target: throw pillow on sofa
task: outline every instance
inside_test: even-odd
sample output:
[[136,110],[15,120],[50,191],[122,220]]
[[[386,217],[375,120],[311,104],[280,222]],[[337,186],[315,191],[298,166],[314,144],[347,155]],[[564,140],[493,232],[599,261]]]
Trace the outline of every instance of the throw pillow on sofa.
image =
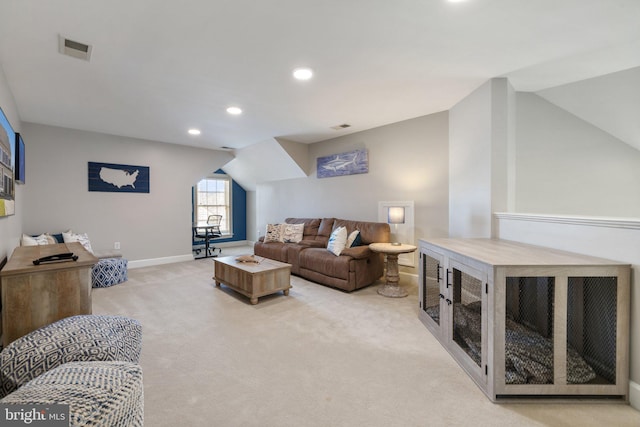
[[286,243],[297,243],[301,241],[303,237],[304,228],[304,224],[282,224],[282,241]]
[[80,234],[74,233],[70,230],[62,233],[64,243],[69,243],[78,242],[82,244],[85,249],[89,252],[93,254],[93,252],[90,241],[86,233]]
[[358,246],[362,246],[362,242],[359,230],[355,230],[350,234],[349,235],[346,242],[346,247],[349,248]]
[[283,242],[282,233],[282,224],[267,224],[265,236],[264,241],[265,243],[272,242]]
[[328,242],[327,249],[335,255],[339,256],[341,252],[345,249],[346,245],[347,237],[347,231],[345,227],[342,226],[335,229],[331,234]]

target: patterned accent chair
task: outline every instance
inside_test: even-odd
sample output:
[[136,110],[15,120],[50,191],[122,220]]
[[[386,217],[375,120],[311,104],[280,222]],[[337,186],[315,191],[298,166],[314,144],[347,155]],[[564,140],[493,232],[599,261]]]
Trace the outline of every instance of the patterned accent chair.
[[79,315],[63,319],[36,330],[10,343],[0,353],[0,397],[6,396],[35,378],[52,369],[69,362],[84,361],[118,361],[139,363],[142,343],[142,328],[137,320],[119,316],[95,315]]
[[3,398],[0,403],[28,405],[47,405],[53,402],[69,405],[69,426],[125,426],[142,427],[144,412],[142,371],[139,365],[133,363],[109,361],[111,362],[70,362],[57,367],[28,382],[16,391]]

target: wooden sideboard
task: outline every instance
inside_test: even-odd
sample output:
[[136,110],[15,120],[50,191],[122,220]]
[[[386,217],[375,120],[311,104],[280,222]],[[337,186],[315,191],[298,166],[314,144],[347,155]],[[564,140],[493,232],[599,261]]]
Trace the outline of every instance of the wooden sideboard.
[[[91,267],[99,261],[79,243],[64,244],[17,247],[0,273],[2,322],[2,342],[3,346],[32,331],[66,317],[81,314],[91,314],[92,310],[90,273]],[[33,265],[33,260],[46,256],[73,251],[78,260],[37,265]]]

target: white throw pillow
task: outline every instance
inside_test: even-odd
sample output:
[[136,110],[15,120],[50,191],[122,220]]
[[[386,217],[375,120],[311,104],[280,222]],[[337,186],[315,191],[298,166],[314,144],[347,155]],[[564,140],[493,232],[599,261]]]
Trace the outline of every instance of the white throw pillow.
[[282,238],[284,243],[297,243],[301,241],[303,237],[304,228],[304,224],[283,224]]
[[89,252],[93,254],[93,251],[87,233],[79,234],[74,233],[70,230],[67,231],[62,233],[64,243],[69,243],[78,242],[82,244],[85,249]]
[[42,245],[55,244],[58,242],[53,237],[48,234],[44,233],[34,237],[24,234],[22,235],[21,242],[21,246],[31,246]]
[[328,243],[327,249],[335,255],[339,256],[344,249],[346,245],[347,235],[347,231],[345,227],[342,226],[335,229],[331,234]]
[[282,234],[283,224],[267,224],[265,236],[264,241],[265,243],[270,242],[283,242]]

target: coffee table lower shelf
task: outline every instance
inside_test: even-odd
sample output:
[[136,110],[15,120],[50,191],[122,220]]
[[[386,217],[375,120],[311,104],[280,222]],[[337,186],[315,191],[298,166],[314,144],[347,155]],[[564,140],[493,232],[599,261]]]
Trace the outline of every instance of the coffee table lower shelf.
[[214,280],[217,288],[222,284],[248,297],[253,305],[257,304],[259,297],[268,295],[283,291],[285,296],[289,295],[291,265],[261,257],[259,263],[245,263],[236,261],[236,256],[214,258]]

